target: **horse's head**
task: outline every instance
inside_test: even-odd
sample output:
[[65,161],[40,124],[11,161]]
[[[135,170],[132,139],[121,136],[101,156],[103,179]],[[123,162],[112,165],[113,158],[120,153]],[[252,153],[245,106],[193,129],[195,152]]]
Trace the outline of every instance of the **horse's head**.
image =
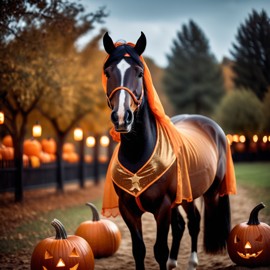
[[135,45],[123,43],[115,45],[107,32],[103,39],[105,51],[110,55],[104,65],[104,73],[107,79],[106,86],[106,92],[108,100],[108,104],[112,111],[111,118],[117,132],[126,133],[131,130],[134,119],[134,113],[140,106],[143,100],[144,95],[143,84],[143,78],[144,66],[140,59],[140,56],[146,48],[146,39],[144,34],[142,32],[140,37]]

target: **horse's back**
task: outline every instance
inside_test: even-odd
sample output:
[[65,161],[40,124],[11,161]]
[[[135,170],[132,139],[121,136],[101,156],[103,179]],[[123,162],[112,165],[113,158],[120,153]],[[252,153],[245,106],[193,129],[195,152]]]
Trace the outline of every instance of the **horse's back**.
[[[218,124],[209,118],[199,115],[177,115],[171,119],[174,124],[181,134],[182,139],[191,183],[191,185],[196,187],[195,190],[202,189],[207,190],[217,176],[221,181],[224,176],[226,168],[226,136]],[[196,191],[194,195],[196,198]]]

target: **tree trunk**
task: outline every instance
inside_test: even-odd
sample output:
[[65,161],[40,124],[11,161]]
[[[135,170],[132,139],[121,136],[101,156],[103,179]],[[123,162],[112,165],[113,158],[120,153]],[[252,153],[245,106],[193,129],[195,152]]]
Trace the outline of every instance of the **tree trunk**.
[[56,177],[56,182],[57,186],[56,187],[58,192],[64,192],[64,167],[62,155],[63,151],[63,147],[65,139],[65,135],[61,134],[62,133],[57,133],[58,142],[57,143],[57,158]]

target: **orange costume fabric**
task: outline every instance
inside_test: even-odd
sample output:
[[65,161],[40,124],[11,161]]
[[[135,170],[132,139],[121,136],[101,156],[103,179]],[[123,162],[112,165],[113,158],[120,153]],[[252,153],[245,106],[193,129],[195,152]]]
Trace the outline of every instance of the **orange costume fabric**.
[[[151,74],[142,56],[139,57],[144,66],[144,84],[147,90],[148,101],[150,108],[156,119],[157,127],[161,128],[163,133],[169,138],[169,144],[171,145],[173,154],[177,160],[177,167],[178,171],[177,178],[177,187],[175,204],[179,204],[183,201],[181,200],[192,201],[193,199],[190,183],[189,167],[191,166],[191,156],[187,155],[188,151],[187,142],[190,146],[192,141],[188,140],[188,136],[182,136],[175,125],[171,122],[170,118],[166,115],[157,93],[152,82]],[[115,150],[108,168],[104,189],[102,212],[102,214],[107,217],[119,215],[118,202],[118,197],[114,189],[113,182],[113,174],[112,176],[113,168],[117,160],[119,144]],[[236,194],[236,187],[234,173],[234,169],[231,157],[229,151],[228,152],[227,166],[230,172],[228,174],[228,178],[223,185],[220,193],[221,195],[230,194]],[[112,138],[120,143],[120,134],[118,133],[112,127],[111,132]],[[107,79],[103,71],[102,76],[102,82],[105,92],[107,92]],[[131,46],[135,45],[131,43],[127,44]],[[210,147],[206,147],[206,153]],[[198,161],[197,156],[194,160]],[[117,47],[122,44],[116,44]],[[137,192],[132,195],[136,196]],[[139,192],[140,195],[143,192]],[[196,136],[194,140],[195,142]],[[132,175],[130,175],[131,179]]]

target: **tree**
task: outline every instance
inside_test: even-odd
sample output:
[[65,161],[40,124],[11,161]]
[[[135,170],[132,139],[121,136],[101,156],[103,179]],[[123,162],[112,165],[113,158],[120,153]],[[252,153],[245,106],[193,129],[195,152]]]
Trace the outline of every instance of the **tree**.
[[6,117],[5,126],[9,131],[13,139],[16,171],[15,184],[15,201],[23,201],[23,190],[22,173],[23,165],[22,158],[24,137],[26,133],[26,128],[28,116],[39,102],[42,96],[47,94],[50,89],[60,89],[60,82],[55,79],[54,65],[57,61],[56,57],[49,54],[46,49],[46,45],[48,41],[46,29],[50,28],[67,37],[74,39],[84,34],[93,28],[95,22],[100,22],[105,15],[103,8],[94,13],[85,14],[83,6],[73,2],[57,0],[53,1],[22,0],[16,1],[5,0],[1,2],[0,23],[0,98],[0,106],[4,110]]
[[216,112],[215,120],[219,123],[226,133],[240,133],[251,136],[251,135],[260,131],[261,125],[261,120],[263,119],[262,104],[255,94],[251,90],[242,90],[229,91],[224,97],[221,102]]
[[270,133],[270,109],[269,111],[270,105],[270,87],[268,91],[265,95],[265,97],[263,103],[263,113],[262,126],[262,130],[265,132]]
[[251,89],[261,101],[263,99],[270,85],[270,19],[265,10],[262,10],[259,14],[257,11],[253,10],[244,24],[240,25],[236,38],[237,42],[233,43],[233,49],[231,53],[234,59],[235,63],[233,67],[235,74],[234,80],[237,87]]
[[[81,53],[77,51],[75,45],[75,40],[70,40],[56,32],[47,28],[47,31],[49,36],[46,51],[57,60],[54,65],[54,75],[52,79],[56,82],[51,88],[47,95],[42,98],[39,103],[39,109],[46,118],[51,122],[57,137],[57,189],[63,192],[64,175],[62,155],[63,147],[66,138],[70,131],[77,125],[80,120],[90,113],[97,117],[107,104],[101,87],[100,74],[104,57],[99,50],[98,46],[99,42],[105,31],[101,30],[100,34],[91,41],[87,45]],[[80,186],[84,187],[82,181]]]
[[213,109],[224,93],[221,69],[210,51],[208,41],[201,29],[191,20],[188,25],[183,25],[182,31],[177,33],[177,39],[174,40],[171,54],[167,56],[168,58],[169,64],[165,71],[164,80],[164,88],[175,108],[176,113],[191,113],[204,114],[208,115],[212,113]]

